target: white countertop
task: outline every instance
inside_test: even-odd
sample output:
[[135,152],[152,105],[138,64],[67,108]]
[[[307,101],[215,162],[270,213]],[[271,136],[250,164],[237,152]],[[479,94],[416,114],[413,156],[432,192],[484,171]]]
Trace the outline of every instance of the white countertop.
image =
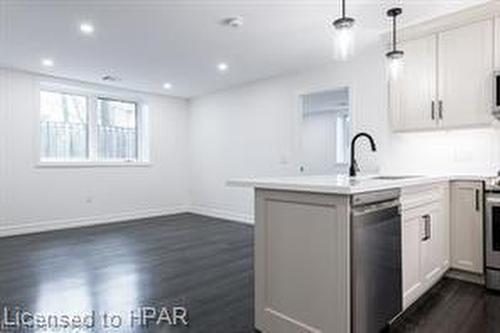
[[379,179],[378,176],[368,176],[352,178],[344,175],[326,175],[324,176],[305,176],[285,177],[263,178],[232,179],[227,182],[228,186],[241,187],[249,187],[261,189],[281,190],[322,193],[343,194],[348,195],[374,191],[423,185],[454,180],[485,180],[492,177],[483,175],[464,175],[418,176],[409,178],[393,179]]

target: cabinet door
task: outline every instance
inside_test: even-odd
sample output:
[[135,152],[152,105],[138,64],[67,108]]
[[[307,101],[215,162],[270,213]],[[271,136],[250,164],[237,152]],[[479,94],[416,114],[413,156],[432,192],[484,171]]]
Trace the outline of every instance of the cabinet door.
[[404,63],[399,74],[395,78],[391,78],[390,86],[391,98],[391,111],[393,126],[395,130],[427,129],[436,127],[437,121],[436,104],[433,111],[433,101],[435,104],[436,94],[436,63],[437,55],[436,47],[437,39],[435,35],[432,36],[406,42],[400,46],[405,51]]
[[500,16],[495,17],[495,39],[494,43],[495,49],[495,62],[494,66],[497,70],[500,69]]
[[500,68],[500,16],[497,16],[495,19],[495,40],[493,44],[495,45],[495,68],[498,69]]
[[445,259],[446,229],[445,222],[443,216],[444,211],[440,201],[425,206],[425,213],[422,217],[422,226],[421,253],[421,280],[425,286],[429,286],[435,283],[439,278],[443,269],[443,263]]
[[459,127],[463,126],[487,124],[491,121],[492,94],[493,50],[493,20],[488,20],[441,33],[439,37],[439,99],[442,104],[440,117],[442,127]]
[[476,273],[483,273],[483,208],[482,201],[483,194],[481,182],[453,182],[451,189],[451,219],[452,267]]
[[422,294],[422,288],[420,266],[420,246],[422,235],[422,224],[421,211],[418,209],[411,209],[403,213],[402,244],[402,263],[403,295],[403,306],[406,308]]

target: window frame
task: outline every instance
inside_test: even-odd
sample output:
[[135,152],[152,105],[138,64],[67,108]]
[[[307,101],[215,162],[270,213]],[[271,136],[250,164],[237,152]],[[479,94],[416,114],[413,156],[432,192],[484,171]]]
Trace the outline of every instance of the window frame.
[[[150,150],[150,128],[148,120],[149,112],[147,105],[141,97],[132,94],[122,93],[115,93],[100,89],[70,86],[57,83],[40,82],[37,92],[36,142],[36,161],[35,166],[40,168],[79,167],[118,167],[135,166],[142,167],[151,165],[149,154]],[[87,102],[87,159],[83,160],[49,160],[42,159],[41,152],[41,100],[40,96],[42,91],[64,94],[75,95],[85,97]],[[136,144],[137,156],[136,160],[104,160],[98,159],[97,116],[97,106],[99,98],[101,99],[126,102],[136,104],[136,123],[137,129]]]
[[303,158],[302,154],[302,129],[304,108],[303,101],[304,96],[320,92],[336,90],[344,88],[348,88],[348,98],[349,104],[346,108],[345,130],[344,135],[346,146],[344,146],[345,160],[344,162],[338,162],[338,156],[336,156],[336,163],[332,166],[340,174],[348,173],[350,150],[350,139],[353,131],[354,101],[353,95],[356,88],[355,84],[351,82],[347,82],[337,86],[333,86],[329,84],[312,85],[304,89],[299,89],[295,91],[296,105],[296,110],[294,113],[294,127],[293,132],[295,149],[300,152],[299,173],[302,173],[301,168]]
[[[91,129],[90,124],[91,120],[90,107],[90,100],[89,95],[82,92],[77,92],[66,90],[44,89],[39,89],[38,98],[39,101],[38,106],[38,130],[37,134],[38,142],[38,158],[39,162],[44,163],[57,163],[61,162],[68,163],[81,163],[90,160],[91,149],[90,145]],[[62,95],[70,95],[77,96],[85,98],[86,102],[86,123],[87,127],[86,146],[86,159],[81,160],[79,159],[61,161],[48,159],[43,161],[41,154],[41,133],[40,129],[41,123],[41,100],[40,96],[42,91],[61,94]]]
[[[97,116],[98,104],[99,100],[126,103],[133,104],[135,107],[135,115],[136,131],[137,131],[135,140],[136,148],[136,160],[122,160],[124,161],[117,160],[115,162],[133,163],[141,161],[143,157],[141,151],[142,153],[142,142],[141,138],[143,129],[142,126],[141,116],[140,105],[137,101],[133,100],[129,100],[121,98],[113,98],[106,96],[100,95],[95,97],[95,122],[92,127],[94,134],[94,138],[98,140],[99,136],[98,133]],[[115,160],[100,160],[97,155],[98,155],[98,146],[96,141],[93,151],[96,156],[95,159],[96,161],[109,162],[113,163]]]

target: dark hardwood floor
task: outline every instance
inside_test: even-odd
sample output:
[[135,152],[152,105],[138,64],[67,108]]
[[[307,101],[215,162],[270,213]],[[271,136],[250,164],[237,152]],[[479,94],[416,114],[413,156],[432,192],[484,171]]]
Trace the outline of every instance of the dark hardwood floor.
[[[80,330],[80,332],[181,332],[253,333],[253,227],[245,225],[192,214],[180,214],[173,216],[0,239],[0,304],[10,311],[17,307],[25,311],[57,316],[86,314],[96,311],[97,319],[93,328]],[[475,284],[445,278],[394,323],[389,332],[437,333],[458,332],[468,333],[487,332],[500,332],[500,297]],[[164,324],[159,326],[151,323],[148,327],[130,326],[130,312],[142,306],[160,307],[186,306],[189,316],[189,326],[172,327]],[[123,322],[118,328],[104,328],[101,316],[105,313],[119,315]],[[4,328],[0,332],[66,332],[71,330],[36,330],[26,329]],[[3,308],[0,319],[5,319]]]
[[[191,214],[180,214],[174,216],[92,227],[59,231],[0,239],[0,300],[2,307],[12,308],[17,305],[25,311],[57,315],[83,315],[96,311],[100,316],[105,313],[119,315],[123,320],[122,325],[115,329],[104,329],[102,320],[96,322],[93,329],[85,330],[95,332],[251,332],[253,325],[253,227],[245,225]],[[189,327],[151,324],[147,327],[130,326],[130,312],[142,306],[162,307],[174,305],[187,307],[189,318]],[[2,332],[17,332],[23,330],[3,328]],[[35,332],[27,328],[25,332]]]
[[426,294],[414,304],[392,325],[390,332],[433,333],[486,333],[500,332],[500,294],[488,291],[481,285],[449,278],[444,278]]

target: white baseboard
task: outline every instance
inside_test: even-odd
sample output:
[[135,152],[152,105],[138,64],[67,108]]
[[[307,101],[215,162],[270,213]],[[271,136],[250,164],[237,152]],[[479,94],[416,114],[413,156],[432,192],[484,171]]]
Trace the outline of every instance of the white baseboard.
[[237,213],[233,212],[205,206],[194,205],[189,208],[189,212],[196,214],[204,215],[217,218],[228,220],[241,223],[250,224],[254,225],[254,216],[252,215]]
[[166,208],[154,209],[135,211],[113,214],[85,217],[70,219],[65,219],[24,223],[20,225],[10,225],[0,226],[0,237],[4,237],[25,234],[36,233],[40,232],[65,229],[96,225],[113,223],[139,219],[148,218],[181,213],[186,213],[190,211],[188,206],[177,206]]
[[64,219],[24,223],[16,225],[10,224],[0,226],[0,237],[4,237],[27,234],[81,227],[122,222],[125,221],[183,213],[192,213],[248,224],[254,224],[254,216],[231,212],[204,206],[177,206],[167,208],[143,210],[120,213],[69,219]]

